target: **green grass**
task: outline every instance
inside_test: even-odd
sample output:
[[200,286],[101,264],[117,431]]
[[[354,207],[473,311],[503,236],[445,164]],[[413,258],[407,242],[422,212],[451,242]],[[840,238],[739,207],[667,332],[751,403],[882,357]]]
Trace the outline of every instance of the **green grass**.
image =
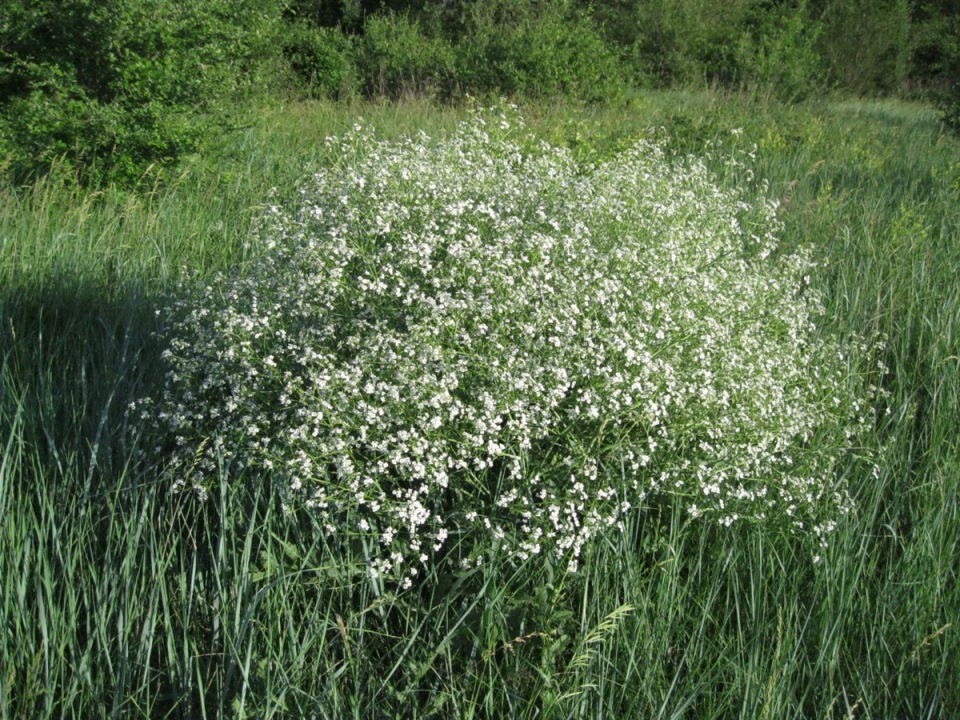
[[960,716],[960,507],[960,142],[942,133],[932,110],[898,102],[838,101],[788,108],[720,94],[641,95],[619,108],[534,105],[522,109],[531,130],[587,160],[605,157],[651,126],[665,126],[677,153],[701,150],[705,141],[758,148],[753,177],[728,174],[727,182],[767,181],[782,204],[784,244],[812,244],[822,265],[813,282],[826,289],[829,332],[883,332],[886,404],[879,414],[875,441],[885,446],[880,476],[864,472],[854,458],[845,469],[858,504],[816,565],[803,538],[692,523],[670,503],[633,518],[623,536],[595,546],[576,577],[542,564],[490,565],[458,578],[438,576],[400,593],[363,578],[363,549],[330,545],[306,517],[284,515],[266,487],[258,494],[231,478],[207,505],[164,492],[136,462],[137,435],[124,409],[159,381],[153,313],[183,266],[208,274],[242,265],[252,222],[308,169],[327,161],[322,140],[364,117],[386,135],[449,129],[467,111],[425,104],[292,105],[267,109],[174,177],[133,192],[83,190],[53,178],[27,188],[0,189],[0,717],[225,717],[946,718]]

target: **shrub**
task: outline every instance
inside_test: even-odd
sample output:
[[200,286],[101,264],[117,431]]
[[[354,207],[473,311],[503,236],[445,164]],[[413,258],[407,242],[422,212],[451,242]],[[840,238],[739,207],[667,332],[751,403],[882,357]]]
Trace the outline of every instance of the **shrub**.
[[284,4],[284,16],[319,27],[338,28],[349,34],[361,33],[366,17],[386,7],[400,10],[409,9],[408,4],[400,0],[392,2],[381,0],[287,0]]
[[741,83],[751,85],[784,101],[793,102],[805,99],[820,85],[820,78],[823,69],[821,59],[816,48],[819,27],[809,16],[806,3],[801,1],[794,8],[786,7],[779,12],[755,11],[752,26],[742,37],[738,49],[739,78]]
[[405,15],[389,13],[368,17],[355,59],[366,93],[396,97],[406,94],[449,94],[454,86],[454,49],[443,38],[425,33],[418,22]]
[[626,73],[614,54],[586,16],[569,11],[568,4],[560,2],[532,3],[521,0],[498,0],[476,5],[464,20],[464,31],[457,45],[458,76],[464,86],[476,92],[543,97],[562,96],[589,101],[609,101],[617,98],[626,86]]
[[353,73],[353,69],[350,58],[351,50],[349,39],[338,29],[317,26],[304,22],[290,23],[284,30],[283,45],[283,54],[309,94],[316,97],[335,98],[343,92],[350,89]]
[[944,40],[942,58],[939,63],[938,69],[945,80],[942,84],[942,89],[934,94],[937,103],[942,113],[942,118],[947,127],[960,134],[960,11],[954,16],[949,19],[947,24],[952,28],[952,32],[943,34],[949,40]]
[[607,30],[607,34],[622,46],[631,46],[634,63],[641,74],[658,77],[669,83],[716,83],[729,87],[753,87],[789,101],[801,99],[813,89],[822,70],[816,44],[820,27],[811,16],[807,2],[771,4],[762,0],[682,0],[678,2],[659,0],[634,0],[617,10],[605,9],[599,16],[622,26],[615,31]]
[[151,163],[168,161],[195,148],[202,138],[223,126],[224,100],[251,81],[250,70],[274,52],[272,39],[280,11],[274,0],[212,0],[202,3],[171,3],[160,0],[123,0],[117,3],[100,0],[38,0],[28,3],[10,0],[2,26],[5,71],[0,78],[0,113],[4,118],[9,142],[15,147],[14,168],[21,176],[46,169],[54,158],[63,157],[96,182],[101,179],[133,180]]
[[633,38],[632,53],[641,72],[669,84],[699,84],[713,82],[729,85],[739,82],[739,68],[737,64],[737,51],[745,26],[752,14],[756,0],[631,0]]
[[949,90],[941,95],[940,106],[943,122],[949,129],[956,133],[960,133],[960,83],[954,81]]
[[223,474],[278,484],[287,509],[306,508],[338,540],[365,542],[373,573],[407,581],[446,554],[464,564],[481,563],[491,552],[518,559],[540,554],[574,569],[590,539],[618,527],[625,514],[669,494],[682,497],[690,513],[723,524],[752,521],[825,535],[849,502],[832,469],[868,415],[867,403],[847,376],[843,349],[817,333],[818,300],[803,283],[810,264],[800,255],[775,258],[775,205],[718,187],[698,159],[672,164],[653,142],[642,142],[600,166],[579,167],[563,149],[512,140],[516,119],[485,114],[435,144],[423,136],[395,142],[378,141],[365,126],[330,142],[337,161],[302,184],[298,205],[270,209],[250,270],[185,292],[168,310],[167,380],[163,393],[138,405],[161,439],[154,452],[178,488],[205,495]]
[[907,78],[912,50],[911,9],[909,0],[831,0],[823,4],[819,19],[822,30],[819,36],[818,47],[831,80],[841,87],[859,93],[899,91]]
[[116,142],[117,128],[116,115],[109,106],[100,105],[74,84],[64,79],[54,85],[35,90],[24,96],[12,98],[4,107],[6,139],[11,149],[10,157],[11,169],[16,178],[21,179],[37,171],[45,171],[60,160],[66,161],[68,165],[84,168],[92,168],[97,157],[107,156]]

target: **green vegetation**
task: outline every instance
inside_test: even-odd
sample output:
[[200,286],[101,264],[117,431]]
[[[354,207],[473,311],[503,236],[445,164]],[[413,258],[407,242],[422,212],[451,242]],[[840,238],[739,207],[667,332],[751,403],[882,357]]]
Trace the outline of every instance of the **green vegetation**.
[[[959,297],[955,276],[960,263],[960,145],[942,132],[933,111],[897,101],[845,101],[789,107],[719,93],[638,94],[626,109],[534,103],[521,108],[530,131],[587,163],[612,157],[656,126],[677,157],[713,141],[717,182],[779,199],[783,250],[806,245],[819,263],[809,282],[823,294],[827,314],[818,321],[825,339],[884,333],[885,398],[861,447],[882,448],[878,473],[851,452],[836,470],[855,502],[822,550],[811,533],[789,534],[767,526],[690,519],[685,500],[669,494],[626,515],[623,529],[585,547],[578,574],[539,557],[520,562],[498,555],[469,571],[428,564],[411,589],[370,581],[364,544],[328,534],[307,512],[284,513],[278,486],[218,468],[204,503],[191,493],[176,493],[137,457],[149,438],[127,409],[132,401],[160,392],[164,373],[155,311],[172,297],[182,267],[207,280],[251,264],[250,233],[269,204],[295,208],[299,180],[313,167],[337,167],[339,153],[322,139],[346,134],[360,115],[384,138],[403,138],[413,126],[435,137],[454,131],[467,112],[428,103],[295,104],[264,110],[207,156],[190,161],[179,176],[145,191],[89,190],[53,179],[2,190],[0,463],[2,621],[0,711],[3,717],[537,717],[953,717],[960,709],[954,674],[960,664],[958,566]],[[869,350],[851,355],[846,379],[868,378],[878,358]],[[756,144],[756,159],[738,168],[718,159]]]
[[278,27],[277,10],[270,0],[213,0],[187,5],[155,0],[123,0],[118,3],[93,0],[3,0],[0,25],[0,151],[11,154],[11,170],[17,180],[48,169],[57,162],[69,162],[90,184],[113,180],[133,183],[153,163],[170,161],[196,149],[205,138],[229,125],[228,101],[256,80],[251,73],[272,53],[271,41]]
[[274,0],[206,0],[188,5],[152,0],[0,0],[0,157],[5,171],[20,183],[68,163],[85,185],[140,184],[144,172],[167,168],[176,176],[177,163],[239,127],[238,109],[245,99],[260,105],[265,91],[300,98],[398,97],[416,96],[460,103],[466,96],[568,99],[589,103],[618,102],[640,88],[720,88],[793,103],[826,91],[862,96],[907,94],[936,100],[949,124],[957,125],[957,67],[960,8],[956,2],[929,3],[918,0],[637,0],[595,3],[584,0]]
[[[157,0],[0,0],[0,718],[208,718],[956,718],[960,710],[960,179],[960,4],[911,0],[492,0],[212,0],[188,5]],[[475,113],[504,94],[520,106],[503,118]]]

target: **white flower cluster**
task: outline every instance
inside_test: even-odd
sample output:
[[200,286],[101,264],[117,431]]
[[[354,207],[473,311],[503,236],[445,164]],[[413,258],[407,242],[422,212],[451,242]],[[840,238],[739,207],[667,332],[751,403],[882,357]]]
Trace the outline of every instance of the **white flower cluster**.
[[848,501],[836,492],[831,470],[870,410],[847,386],[841,350],[819,339],[812,322],[819,308],[801,281],[810,265],[800,256],[772,259],[777,228],[774,205],[719,188],[700,161],[669,162],[656,144],[645,142],[600,166],[578,166],[563,149],[509,139],[518,132],[518,117],[481,113],[448,138],[381,142],[364,126],[329,144],[338,161],[304,182],[295,207],[272,208],[262,230],[262,249],[251,270],[188,295],[170,309],[169,369],[164,394],[139,408],[171,443],[158,449],[182,487],[204,493],[221,466],[269,474],[286,488],[286,503],[309,506],[332,533],[360,534],[374,547],[371,572],[410,581],[435,554],[456,546],[469,563],[494,550],[518,558],[550,552],[575,571],[585,542],[654,495],[681,494],[693,515],[709,515],[725,525],[746,518],[823,527]]

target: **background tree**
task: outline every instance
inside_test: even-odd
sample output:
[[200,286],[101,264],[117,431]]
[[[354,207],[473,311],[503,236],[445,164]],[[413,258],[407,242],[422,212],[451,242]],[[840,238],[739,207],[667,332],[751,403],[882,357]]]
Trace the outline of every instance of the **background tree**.
[[232,96],[253,84],[254,70],[273,50],[279,12],[277,0],[207,0],[201,3],[172,3],[161,0],[3,0],[0,24],[0,131],[11,153],[14,172],[23,176],[65,161],[89,180],[128,179],[138,176],[150,163],[164,163],[196,148],[204,136],[223,126]]

